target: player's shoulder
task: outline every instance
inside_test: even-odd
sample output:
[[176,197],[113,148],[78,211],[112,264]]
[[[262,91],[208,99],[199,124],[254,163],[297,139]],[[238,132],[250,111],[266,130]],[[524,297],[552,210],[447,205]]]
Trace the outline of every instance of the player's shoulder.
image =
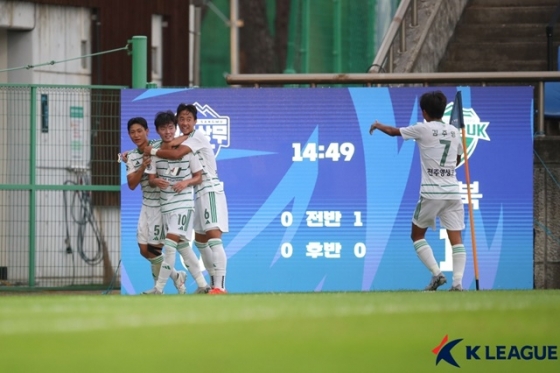
[[127,157],[135,157],[140,156],[143,154],[138,150],[140,149],[136,148],[127,152]]
[[454,127],[449,124],[442,121],[436,120],[432,121],[426,121],[422,123],[422,127],[432,130],[448,130]]
[[423,129],[427,127],[427,123],[425,122],[418,122],[416,123],[411,124],[408,126],[400,127],[400,130],[406,132],[410,132],[414,133],[415,132]]
[[408,126],[410,128],[419,128],[429,126],[429,125],[431,122],[422,121],[420,122],[413,123]]
[[160,148],[162,143],[162,140],[160,139],[152,139],[154,140],[149,140],[149,145],[153,147],[151,148]]
[[196,130],[193,130],[187,140],[189,139],[193,139],[199,141],[209,142],[208,138],[206,137],[204,133],[200,130],[194,129]]
[[195,138],[203,136],[202,131],[199,130],[195,128],[189,135],[189,138]]
[[198,162],[198,157],[195,153],[191,152],[190,152],[185,155],[185,159],[187,159],[191,161],[192,160],[197,160]]
[[459,129],[453,125],[451,124],[447,124],[449,123],[445,124],[446,128],[449,130],[453,130],[453,131],[457,130],[458,131]]
[[430,121],[426,121],[422,122],[422,124],[428,127],[434,127],[441,128],[446,126],[447,124],[439,120],[434,120]]
[[459,129],[451,124],[447,123],[444,123],[443,126],[444,130],[448,131],[450,133],[459,132]]

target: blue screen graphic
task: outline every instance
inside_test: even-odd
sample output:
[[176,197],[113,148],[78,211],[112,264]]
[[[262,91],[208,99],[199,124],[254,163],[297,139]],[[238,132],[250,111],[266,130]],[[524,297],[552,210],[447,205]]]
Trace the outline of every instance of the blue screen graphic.
[[[195,103],[199,110],[197,129],[208,135],[215,146],[219,175],[224,184],[228,202],[230,231],[222,237],[228,258],[227,287],[230,292],[366,291],[373,290],[421,289],[429,282],[431,274],[417,258],[410,237],[411,219],[419,196],[420,176],[419,154],[414,142],[376,132],[370,136],[367,130],[375,120],[400,127],[423,121],[418,99],[427,90],[442,89],[449,101],[444,120],[448,122],[455,94],[461,89],[470,175],[474,231],[481,289],[525,289],[533,287],[533,230],[532,117],[533,93],[531,87],[431,87],[423,88],[231,89],[158,89],[122,91],[121,130],[121,151],[134,149],[126,128],[128,118],[142,116],[148,120],[151,139],[159,139],[152,121],[158,111],[175,110],[179,103]],[[140,255],[136,242],[136,226],[141,204],[141,191],[128,188],[123,164],[121,173],[122,193],[122,294],[136,294],[153,287],[149,262]],[[466,228],[463,235],[467,256],[463,287],[474,289],[473,241],[468,210],[465,168],[463,163],[457,170],[464,198]],[[444,231],[438,227],[428,230],[426,237],[442,270],[451,280],[452,267],[451,248]],[[194,291],[196,285],[189,276],[187,291]],[[165,293],[176,293],[170,280]]]

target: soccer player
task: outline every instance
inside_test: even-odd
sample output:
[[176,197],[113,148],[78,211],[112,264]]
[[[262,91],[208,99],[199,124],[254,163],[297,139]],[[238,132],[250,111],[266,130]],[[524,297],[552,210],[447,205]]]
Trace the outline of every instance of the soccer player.
[[210,275],[212,288],[209,294],[226,294],[225,284],[227,257],[222,240],[222,233],[229,232],[227,203],[223,185],[218,176],[216,161],[212,146],[202,131],[195,130],[197,118],[197,110],[195,105],[180,103],[176,111],[180,128],[183,135],[173,141],[174,145],[183,144],[175,149],[159,149],[148,147],[145,151],[163,158],[174,159],[181,157],[185,154],[192,153],[199,159],[203,167],[202,181],[200,185],[195,186],[196,193],[195,218],[194,224],[195,234],[195,244],[199,250],[204,264]]
[[[159,199],[164,222],[166,229],[166,236],[163,249],[163,263],[155,287],[143,294],[161,294],[175,264],[175,257],[177,250],[182,258],[184,263],[196,282],[198,287],[195,293],[208,293],[210,289],[199,268],[198,259],[189,244],[189,240],[193,234],[194,194],[193,185],[199,184],[202,180],[202,166],[196,157],[192,154],[188,154],[177,160],[162,159],[156,156],[152,158],[153,167],[146,171],[149,175],[149,182],[151,186],[159,188]],[[170,111],[157,113],[155,120],[155,127],[162,140],[161,149],[170,148],[170,142],[174,139],[177,128],[176,116]]]
[[456,175],[456,167],[460,162],[463,151],[459,130],[455,127],[442,121],[447,99],[441,91],[425,92],[420,99],[420,106],[425,122],[399,128],[382,124],[377,121],[372,124],[369,131],[370,135],[377,129],[390,136],[402,136],[404,140],[415,139],[420,152],[422,175],[419,201],[413,214],[411,236],[416,253],[422,262],[432,273],[431,281],[425,290],[434,291],[440,286],[447,282],[436,261],[431,247],[425,239],[425,234],[429,226],[435,229],[435,220],[437,216],[440,220],[441,226],[445,228],[452,247],[453,259],[453,283],[450,291],[461,291],[466,259],[466,253],[462,240],[461,231],[465,228],[464,219],[464,211],[460,194],[460,189]]
[[[142,206],[138,220],[137,231],[137,240],[141,255],[147,259],[151,265],[152,276],[154,280],[154,285],[158,277],[163,259],[161,248],[163,241],[164,233],[161,213],[159,201],[159,189],[149,186],[148,179],[145,171],[151,167],[151,157],[147,154],[142,153],[139,149],[149,145],[156,147],[160,146],[161,141],[148,141],[148,135],[149,131],[147,121],[141,117],[136,117],[129,120],[127,126],[128,132],[132,141],[138,148],[125,153],[126,163],[127,181],[130,189],[133,190],[139,185],[141,185],[142,195]],[[173,269],[170,275],[180,295],[187,291],[184,284],[186,279],[186,272]]]

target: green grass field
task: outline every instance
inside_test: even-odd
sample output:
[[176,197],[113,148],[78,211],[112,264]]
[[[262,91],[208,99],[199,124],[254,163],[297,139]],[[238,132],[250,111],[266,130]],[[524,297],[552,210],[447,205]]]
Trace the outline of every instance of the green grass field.
[[[466,360],[465,345],[540,345],[560,345],[560,291],[473,291],[460,293],[446,292],[391,292],[227,295],[223,296],[204,296],[34,295],[0,297],[0,372],[19,372],[335,372],[560,372],[560,360],[529,361],[511,360]],[[453,367],[445,362],[435,365],[436,357],[431,351],[446,334],[450,340],[464,338],[451,352],[461,368]]]

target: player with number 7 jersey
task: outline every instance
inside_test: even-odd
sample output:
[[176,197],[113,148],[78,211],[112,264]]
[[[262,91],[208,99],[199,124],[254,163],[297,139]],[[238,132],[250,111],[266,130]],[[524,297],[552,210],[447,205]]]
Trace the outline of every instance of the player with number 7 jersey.
[[421,180],[420,195],[428,199],[439,199],[454,200],[461,199],[460,188],[456,175],[457,156],[462,156],[463,152],[459,129],[455,127],[437,120],[433,120],[402,128],[400,130],[401,135],[404,140],[414,139],[419,149],[422,175]]
[[441,91],[425,92],[420,99],[420,106],[425,122],[399,128],[382,124],[377,121],[370,126],[370,136],[377,129],[390,136],[401,136],[405,140],[414,139],[419,149],[422,173],[420,193],[420,197],[413,215],[411,236],[415,250],[419,258],[432,274],[432,278],[425,290],[433,291],[447,282],[436,261],[432,249],[424,237],[428,227],[435,228],[436,218],[439,218],[442,227],[446,229],[449,240],[452,246],[453,258],[453,283],[450,290],[462,290],[462,281],[466,260],[466,253],[463,243],[461,233],[465,227],[464,220],[464,210],[461,199],[460,189],[456,175],[456,168],[460,162],[463,151],[459,130],[455,127],[441,121],[448,100]]

